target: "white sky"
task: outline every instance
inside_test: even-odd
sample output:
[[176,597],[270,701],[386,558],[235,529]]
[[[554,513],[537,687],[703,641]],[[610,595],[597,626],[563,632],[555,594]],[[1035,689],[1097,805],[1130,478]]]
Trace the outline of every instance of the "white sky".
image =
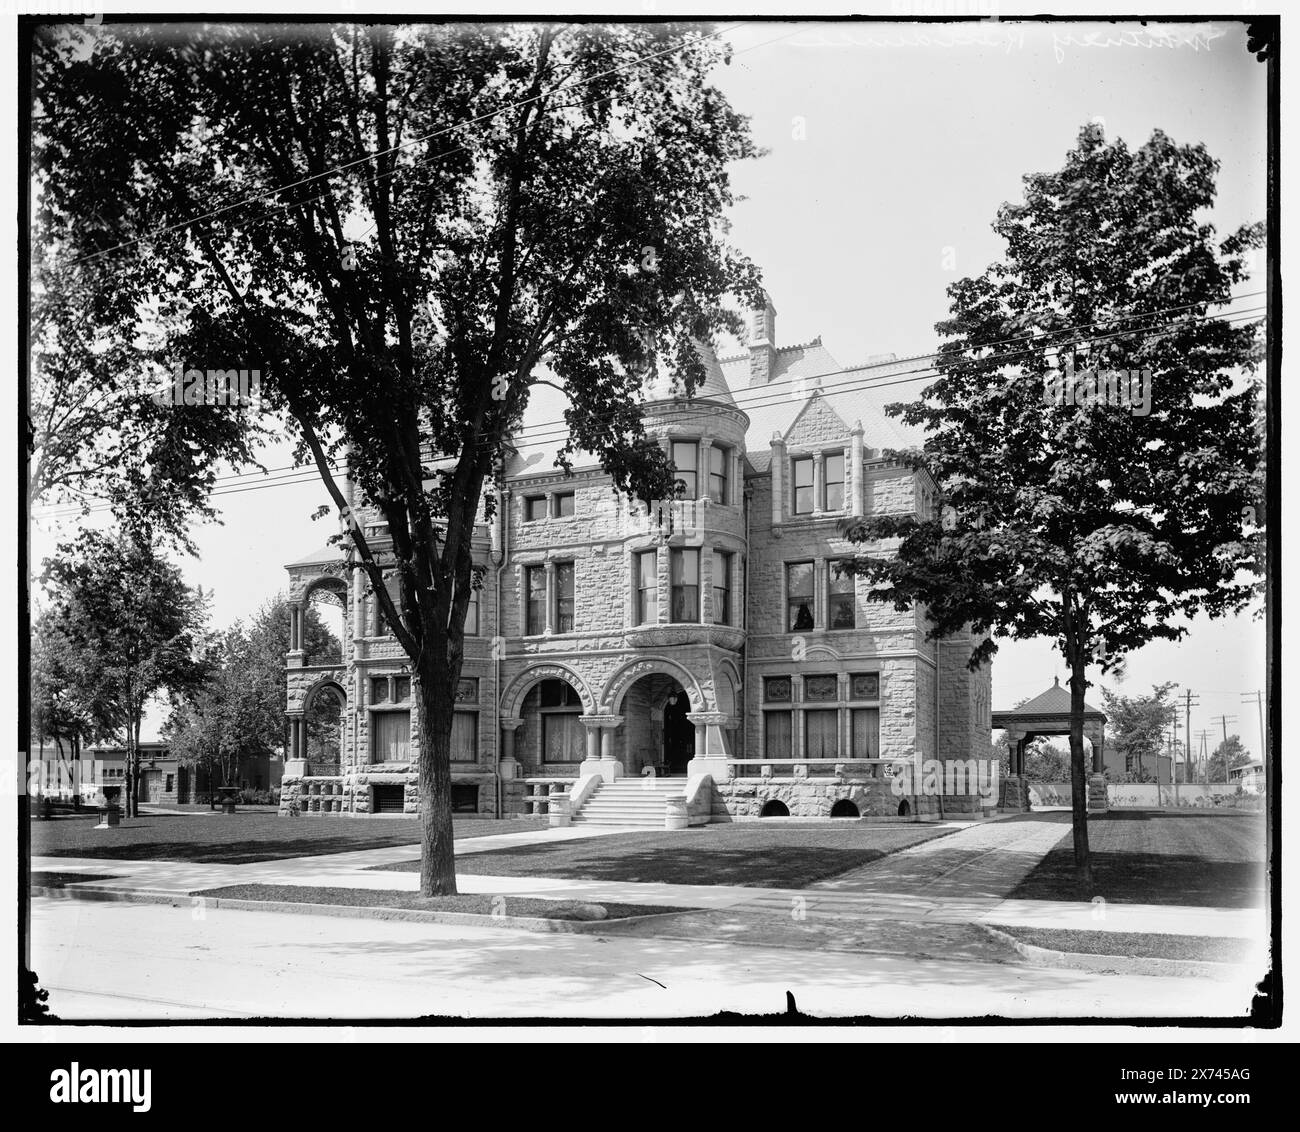
[[[1212,24],[1211,38],[1195,44],[1090,47],[1060,42],[1086,29],[993,24],[957,43],[944,30],[838,23],[831,25],[755,24],[729,34],[738,54],[716,79],[738,109],[751,116],[756,141],[772,153],[735,171],[736,192],[749,198],[732,209],[733,240],[761,266],[776,307],[779,344],[801,343],[818,335],[842,365],[879,353],[920,354],[938,347],[933,325],[947,314],[946,284],[980,271],[1003,250],[990,228],[999,204],[1019,197],[1022,174],[1059,168],[1080,127],[1094,117],[1136,149],[1159,126],[1178,143],[1203,142],[1221,163],[1218,203],[1211,217],[1222,237],[1241,223],[1265,218],[1265,68],[1245,52],[1243,25]],[[313,524],[308,515],[326,498],[318,484],[239,492],[219,498],[224,524],[195,531],[201,554],[185,563],[191,582],[215,591],[214,623],[221,627],[249,614],[286,584],[284,564],[323,544],[334,527],[328,519]],[[1261,743],[1255,705],[1240,702],[1240,694],[1264,688],[1264,623],[1246,617],[1195,625],[1184,643],[1151,645],[1130,657],[1124,690],[1132,694],[1169,679],[1198,693],[1191,732],[1208,727],[1221,738],[1220,714],[1238,717],[1227,726],[1258,757]],[[1065,666],[1047,641],[1004,645],[994,664],[994,708],[1005,708],[1044,689]],[[33,530],[32,563],[53,547],[47,530]],[[284,449],[266,453],[268,467],[288,464]],[[794,140],[795,118],[802,118],[805,140]],[[947,251],[955,255],[956,271],[943,270]]]

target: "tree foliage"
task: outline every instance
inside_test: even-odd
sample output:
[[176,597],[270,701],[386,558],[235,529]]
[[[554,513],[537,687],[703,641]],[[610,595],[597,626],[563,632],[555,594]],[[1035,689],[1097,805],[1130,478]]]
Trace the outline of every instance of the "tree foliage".
[[[267,408],[285,414],[302,456],[313,461],[341,515],[353,506],[329,468],[345,452],[361,495],[385,518],[393,549],[380,556],[354,521],[348,525],[348,552],[363,569],[417,675],[424,830],[422,892],[453,892],[449,742],[466,611],[476,580],[470,538],[510,438],[538,382],[560,385],[569,399],[561,463],[580,450],[595,453],[620,489],[651,499],[670,495],[668,458],[643,432],[639,396],[645,375],[667,365],[689,394],[704,374],[696,345],[740,324],[726,296],[758,301],[758,272],[728,246],[723,212],[732,199],[727,166],[755,154],[746,124],[707,78],[730,50],[696,25],[231,25],[180,30],[174,25],[128,25],[39,38],[34,78],[44,120],[36,145],[42,216],[71,258],[110,256],[115,267],[105,322],[118,331],[145,297],[164,315],[170,358],[260,369]],[[385,587],[385,568],[400,578],[396,602]]]
[[1229,771],[1236,767],[1245,765],[1253,760],[1238,736],[1234,734],[1218,744],[1206,763],[1206,782],[1211,783],[1224,783],[1229,781]]
[[1108,746],[1124,756],[1125,771],[1133,776],[1132,781],[1138,782],[1155,781],[1158,770],[1158,757],[1167,746],[1169,730],[1177,715],[1175,683],[1167,682],[1152,687],[1151,694],[1131,697],[1103,688],[1102,693],[1107,718],[1106,741]]
[[[237,782],[242,757],[283,753],[285,743],[287,684],[285,657],[289,647],[288,606],[282,594],[265,603],[245,624],[237,623],[224,633],[211,651],[209,666],[201,682],[174,695],[164,734],[172,753],[187,763],[207,770],[213,783],[226,786]],[[330,629],[309,606],[304,615],[304,645],[309,655],[339,655],[340,643]]]
[[[1258,594],[1261,438],[1257,425],[1258,327],[1213,315],[1246,277],[1246,253],[1262,244],[1262,225],[1245,226],[1220,241],[1202,213],[1214,203],[1217,164],[1201,145],[1179,146],[1159,130],[1137,151],[1089,124],[1059,171],[1025,176],[1023,202],[1002,206],[993,229],[1006,241],[1006,256],[982,273],[949,286],[951,317],[936,327],[947,338],[935,362],[938,376],[912,405],[892,405],[888,411],[926,429],[924,447],[901,456],[937,485],[937,505],[929,515],[876,515],[848,532],[860,540],[896,539],[897,551],[865,555],[856,568],[872,580],[872,596],[927,609],[932,638],[973,631],[972,667],[993,656],[998,638],[1055,640],[1070,670],[1075,856],[1082,880],[1089,884],[1082,716],[1089,664],[1111,672],[1127,653],[1154,639],[1181,639],[1193,615],[1219,616],[1243,609]],[[1075,375],[1116,370],[1151,374],[1149,413],[1101,399],[1082,405],[1057,403],[1048,391],[1068,370]]]
[[193,688],[207,671],[203,635],[208,603],[200,590],[188,588],[178,567],[157,555],[151,546],[128,537],[87,530],[71,543],[62,545],[45,565],[44,583],[50,594],[49,622],[64,640],[83,681],[95,688],[107,730],[122,734],[126,752],[125,814],[135,816],[140,728],[147,707],[157,694]]

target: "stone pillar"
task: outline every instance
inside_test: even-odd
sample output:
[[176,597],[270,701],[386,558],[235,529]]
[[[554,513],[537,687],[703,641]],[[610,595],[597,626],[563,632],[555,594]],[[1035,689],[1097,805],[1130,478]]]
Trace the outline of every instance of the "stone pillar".
[[696,496],[697,500],[704,500],[709,498],[709,488],[711,451],[713,442],[711,437],[702,437],[698,443],[697,452],[697,485]]
[[711,775],[715,781],[726,781],[730,776],[730,769],[727,761],[731,756],[725,731],[729,718],[724,713],[712,711],[688,712],[686,717],[695,727],[695,748],[687,769],[688,778],[703,774]]
[[521,765],[515,757],[515,734],[517,730],[524,722],[521,717],[504,717],[500,720],[501,728],[501,756],[499,762],[499,771],[503,779],[513,779],[519,776]]
[[851,515],[860,516],[865,515],[863,483],[863,428],[860,420],[855,422],[851,435],[850,451],[849,488],[851,495],[850,505],[847,509]]
[[1095,813],[1106,813],[1108,809],[1108,791],[1105,776],[1101,774],[1094,774],[1089,777],[1088,786],[1087,812],[1090,814]]
[[359,656],[359,639],[365,635],[364,611],[364,574],[361,568],[355,567],[352,572],[353,621],[352,628],[354,657]]
[[823,510],[825,476],[824,453],[818,450],[813,457],[814,466],[813,485],[814,496],[813,505],[813,515],[820,515]]
[[284,777],[300,778],[308,773],[305,748],[304,717],[298,714],[289,716],[289,746],[284,771]]
[[581,776],[597,775],[605,782],[616,781],[623,773],[623,765],[613,756],[613,731],[624,721],[622,716],[609,716],[589,715],[582,717],[582,723],[587,729],[587,756],[580,768]]
[[770,443],[771,451],[770,477],[771,481],[771,525],[775,528],[781,527],[783,520],[783,509],[786,451],[784,440],[779,433],[774,433]]
[[554,562],[549,560],[545,563],[546,595],[546,603],[544,619],[544,634],[551,635],[554,631],[553,621],[555,602],[555,589],[556,567]]

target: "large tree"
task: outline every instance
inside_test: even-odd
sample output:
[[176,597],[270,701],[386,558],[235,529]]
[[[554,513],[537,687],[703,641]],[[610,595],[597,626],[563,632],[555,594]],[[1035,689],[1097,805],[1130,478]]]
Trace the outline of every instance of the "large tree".
[[[1246,254],[1263,241],[1260,225],[1245,226],[1219,242],[1203,213],[1214,203],[1217,163],[1201,145],[1179,146],[1159,130],[1136,151],[1089,124],[1059,171],[1026,176],[1023,202],[1003,205],[993,228],[1006,242],[1006,256],[978,276],[949,285],[951,317],[936,327],[947,338],[934,363],[939,376],[913,403],[888,410],[927,430],[924,446],[902,457],[938,485],[933,514],[874,516],[849,532],[860,539],[897,538],[897,552],[867,554],[856,568],[871,577],[874,596],[927,610],[932,638],[973,629],[972,668],[992,658],[1000,638],[1053,638],[1070,671],[1074,857],[1081,882],[1091,888],[1086,812],[1088,770],[1083,745],[1083,712],[1090,664],[1111,672],[1125,654],[1154,639],[1181,639],[1193,615],[1219,616],[1245,608],[1258,593],[1258,545],[1253,539],[1262,438],[1256,427],[1258,324],[1214,315],[1246,278]],[[1070,405],[1054,395],[1067,378],[1120,370],[1138,375],[1134,405],[1086,395]],[[1140,412],[1142,372],[1150,372],[1148,413]]]
[[[360,566],[417,675],[423,834],[421,891],[429,895],[455,892],[450,806],[449,740],[467,607],[476,582],[470,539],[480,507],[492,514],[492,481],[536,383],[553,382],[569,397],[562,463],[580,449],[596,454],[618,488],[650,500],[671,495],[667,456],[644,435],[639,405],[643,378],[664,363],[689,395],[704,375],[697,345],[740,325],[726,297],[758,303],[758,272],[728,246],[723,214],[732,199],[727,166],[755,154],[746,123],[708,79],[730,51],[710,29],[678,23],[579,25],[118,26],[41,35],[36,44],[35,89],[42,121],[36,148],[43,210],[69,256],[110,258],[119,286],[148,296],[173,319],[170,356],[196,365],[259,367],[268,408],[282,412],[341,514],[352,515],[330,461],[346,453],[361,496],[385,518],[393,549],[379,555],[356,522],[348,524],[347,553]],[[388,570],[399,579],[395,601],[385,583]]]
[[50,618],[67,642],[87,680],[94,682],[106,707],[108,728],[122,734],[126,752],[124,814],[135,817],[138,789],[140,729],[146,709],[158,694],[191,688],[201,681],[206,669],[202,637],[208,611],[203,593],[187,586],[179,568],[157,555],[152,547],[132,538],[88,530],[71,543],[63,545],[46,564],[44,580],[50,595]]

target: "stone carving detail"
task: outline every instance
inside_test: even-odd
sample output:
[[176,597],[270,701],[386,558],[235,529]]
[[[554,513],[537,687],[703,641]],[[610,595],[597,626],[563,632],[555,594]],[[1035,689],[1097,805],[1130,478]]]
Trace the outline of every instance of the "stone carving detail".
[[573,686],[582,701],[583,709],[586,714],[595,714],[595,701],[585,684],[576,673],[564,666],[543,664],[528,668],[511,682],[502,701],[503,714],[514,716],[523,698],[533,685],[544,680],[553,679],[561,680]]
[[851,676],[851,698],[855,700],[879,700],[879,674],[860,674]]
[[607,686],[602,702],[611,714],[615,706],[620,704],[627,689],[637,680],[646,675],[661,674],[669,676],[681,683],[690,701],[692,709],[704,710],[704,698],[693,676],[681,666],[668,660],[647,658],[630,664],[619,671]]

